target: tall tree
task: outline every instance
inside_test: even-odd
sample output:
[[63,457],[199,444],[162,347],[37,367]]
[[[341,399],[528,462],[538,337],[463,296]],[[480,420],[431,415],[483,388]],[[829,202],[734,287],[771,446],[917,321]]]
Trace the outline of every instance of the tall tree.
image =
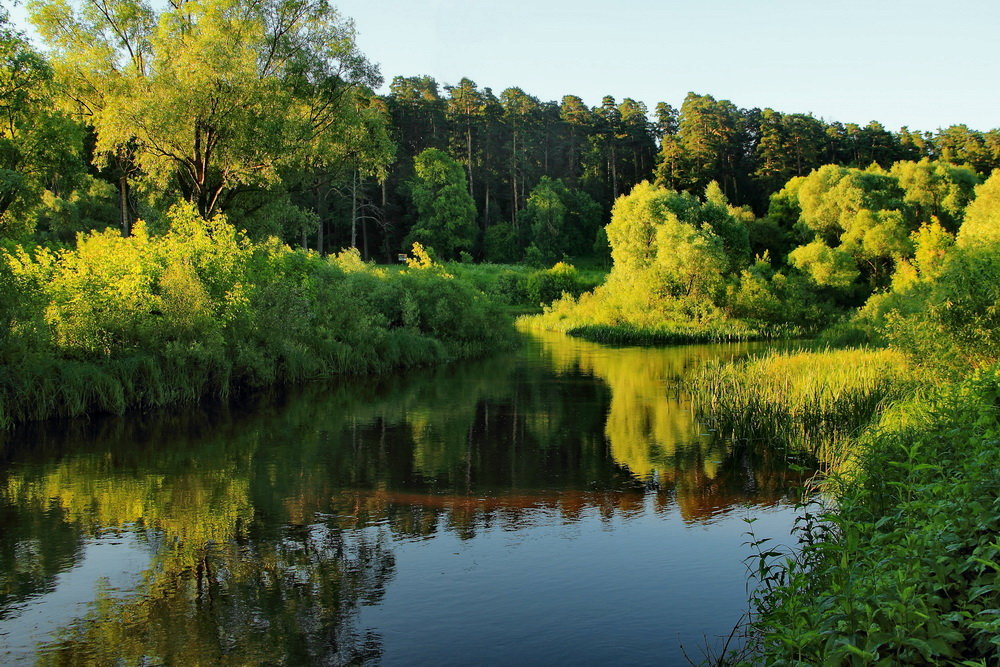
[[143,0],[90,0],[77,9],[60,0],[35,0],[30,5],[32,20],[52,48],[57,67],[80,111],[97,131],[97,152],[109,157],[130,149],[145,178],[163,190],[175,188],[207,217],[233,204],[242,194],[269,189],[280,182],[282,172],[343,153],[344,122],[358,98],[381,81],[378,71],[357,51],[353,26],[323,0],[211,0],[175,3],[160,11]]
[[447,105],[448,120],[453,125],[452,142],[455,154],[461,154],[467,170],[467,182],[470,195],[475,196],[475,182],[473,166],[475,162],[475,143],[485,110],[485,101],[475,82],[467,78],[462,78],[457,85],[444,87],[449,94]]
[[7,14],[0,7],[0,236],[19,235],[33,231],[31,221],[26,213],[41,197],[43,189],[69,191],[82,171],[83,128],[55,108],[52,68],[46,61],[10,23]]
[[473,248],[476,234],[476,213],[474,201],[468,191],[465,174],[460,164],[441,150],[430,148],[420,153],[414,160],[414,178],[410,186],[413,202],[417,212],[417,219],[407,238],[407,244],[420,243],[435,250],[441,258],[456,259],[460,251],[468,251]]

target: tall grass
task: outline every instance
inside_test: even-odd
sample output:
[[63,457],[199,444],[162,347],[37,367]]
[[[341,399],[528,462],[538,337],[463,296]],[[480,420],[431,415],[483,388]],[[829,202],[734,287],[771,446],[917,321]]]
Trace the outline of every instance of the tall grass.
[[776,440],[791,445],[803,445],[829,463],[835,463],[845,456],[848,439],[891,404],[910,394],[916,388],[911,369],[905,357],[894,350],[857,348],[825,351],[784,351],[740,361],[704,365],[685,382],[701,418],[710,425],[735,438]]
[[787,339],[800,337],[804,334],[801,328],[790,325],[756,326],[736,321],[714,323],[703,326],[678,324],[653,327],[642,327],[627,323],[612,325],[607,324],[583,325],[570,327],[564,332],[569,335],[593,342],[614,345],[634,345],[639,346],[714,343]]
[[995,368],[959,385],[942,388],[933,399],[913,399],[891,410],[859,437],[857,464],[849,476],[833,476],[826,484],[836,499],[836,509],[806,512],[799,528],[800,548],[786,555],[762,545],[757,572],[762,585],[756,594],[753,627],[757,641],[754,661],[761,664],[842,665],[893,664],[1000,665],[1000,414],[998,408],[1000,368]]

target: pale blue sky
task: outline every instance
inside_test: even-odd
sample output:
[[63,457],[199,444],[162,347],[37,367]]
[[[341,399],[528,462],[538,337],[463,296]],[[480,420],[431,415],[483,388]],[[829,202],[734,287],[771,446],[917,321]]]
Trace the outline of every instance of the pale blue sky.
[[[558,100],[565,94],[577,94],[593,106],[606,94],[643,100],[652,109],[659,100],[679,105],[688,91],[711,94],[744,107],[769,107],[788,112],[811,112],[824,119],[863,123],[875,119],[894,130],[904,125],[925,131],[960,122],[981,130],[1000,127],[1000,0],[848,0],[820,2],[808,0],[518,0],[333,0],[343,14],[355,20],[362,50],[379,65],[387,82],[395,75],[431,74],[441,83],[455,83],[464,75],[497,92],[514,85],[545,100]],[[13,17],[23,18],[22,8],[14,8]]]
[[874,118],[894,130],[903,125],[927,131],[959,122],[983,130],[1000,126],[1000,0],[850,0],[819,2],[812,0],[532,0],[339,0],[338,9],[355,20],[362,50],[380,65],[387,82],[395,75],[431,74],[442,83],[453,83],[465,75],[497,92],[515,85],[545,100],[576,93],[593,106],[606,94],[643,100],[652,109],[659,100],[679,105],[688,91],[708,93],[743,107],[769,107],[788,112],[810,112],[830,120],[865,123]]

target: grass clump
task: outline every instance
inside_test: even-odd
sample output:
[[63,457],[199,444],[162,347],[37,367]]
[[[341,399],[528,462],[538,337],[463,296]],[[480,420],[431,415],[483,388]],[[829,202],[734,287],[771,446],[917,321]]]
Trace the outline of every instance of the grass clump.
[[702,420],[738,439],[766,439],[806,446],[831,462],[843,455],[849,438],[892,403],[910,394],[915,388],[910,365],[906,357],[896,350],[858,348],[826,351],[784,351],[740,361],[705,365],[686,381]]
[[825,487],[836,499],[836,510],[806,513],[799,529],[800,551],[781,560],[775,551],[763,551],[758,572],[763,585],[757,593],[757,660],[765,664],[928,664],[983,665],[1000,663],[1000,424],[997,399],[1000,395],[1000,369],[995,368],[942,391],[935,399],[908,401],[901,410],[893,409],[862,435],[853,473],[829,479]]

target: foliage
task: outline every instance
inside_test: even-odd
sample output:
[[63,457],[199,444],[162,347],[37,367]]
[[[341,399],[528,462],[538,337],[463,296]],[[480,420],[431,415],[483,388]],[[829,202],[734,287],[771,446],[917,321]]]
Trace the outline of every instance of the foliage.
[[439,149],[427,149],[414,159],[415,178],[411,185],[413,201],[417,211],[417,219],[408,237],[408,243],[419,243],[431,247],[444,259],[457,259],[459,251],[471,249],[475,239],[475,205],[468,191],[468,184],[461,165]]
[[565,293],[576,295],[595,288],[605,279],[605,272],[596,270],[580,270],[573,266],[560,262],[547,269],[534,270],[526,265],[506,265],[484,264],[471,265],[451,263],[446,265],[446,269],[458,279],[469,284],[501,304],[528,311],[534,310],[559,298]]
[[519,223],[529,230],[533,246],[537,248],[541,261],[549,263],[565,256],[588,254],[600,223],[601,212],[597,203],[584,192],[568,188],[562,181],[543,176],[528,198],[525,207],[520,213]]
[[541,326],[554,330],[566,331],[600,340],[610,339],[659,341],[752,339],[787,336],[790,331],[822,324],[831,314],[825,298],[802,277],[773,270],[766,256],[750,264],[748,211],[729,205],[719,186],[710,183],[704,199],[642,182],[615,203],[611,222],[606,229],[614,265],[606,282],[592,292],[555,301],[538,320]]
[[757,571],[762,583],[756,598],[758,613],[753,627],[759,636],[758,660],[770,664],[984,664],[1000,660],[1000,631],[998,573],[1000,569],[1000,510],[996,490],[1000,481],[1000,430],[997,425],[998,370],[993,368],[957,386],[944,389],[936,399],[901,404],[905,419],[889,413],[863,436],[854,475],[833,478],[826,484],[836,495],[836,508],[807,512],[799,529],[800,551],[779,560],[781,553],[757,542],[761,552]]
[[973,245],[986,242],[994,242],[1000,240],[1000,170],[996,170],[983,184],[976,187],[974,200],[970,203],[965,213],[965,219],[958,232],[958,241],[960,245]]
[[[35,202],[47,189],[63,193],[71,190],[82,171],[83,143],[82,128],[54,107],[54,83],[52,66],[32,47],[24,36],[13,29],[5,11],[0,7],[0,101],[0,187],[0,238],[23,237],[34,232],[34,220],[31,212]],[[58,196],[50,192],[48,196]]]
[[538,304],[548,304],[566,294],[577,296],[594,285],[584,283],[575,267],[559,261],[549,269],[537,271],[528,275],[525,284],[525,291],[529,301]]
[[[78,112],[86,114],[96,133],[96,151],[105,160],[132,162],[148,183],[163,191],[176,186],[205,218],[230,206],[242,194],[276,186],[286,170],[333,164],[361,150],[357,140],[375,135],[365,115],[379,112],[364,100],[381,81],[376,68],[369,64],[355,46],[353,24],[342,19],[328,3],[318,0],[247,2],[243,0],[213,0],[155,8],[143,0],[112,0],[75,7],[59,0],[35,0],[29,4],[33,22],[53,50],[54,63]],[[366,164],[377,169],[389,156],[381,149]]]
[[315,253],[292,251],[273,240],[255,244],[220,216],[204,221],[193,206],[183,205],[168,212],[169,230],[163,235],[150,235],[141,223],[127,239],[111,231],[81,235],[74,250],[14,249],[4,254],[0,279],[17,289],[0,303],[6,325],[2,351],[6,371],[0,380],[0,420],[2,424],[57,415],[67,416],[196,401],[208,395],[226,395],[235,389],[298,381],[344,373],[374,372],[483,353],[511,343],[512,331],[497,307],[471,287],[452,278],[430,261],[394,274],[361,262],[356,250],[325,259]]

